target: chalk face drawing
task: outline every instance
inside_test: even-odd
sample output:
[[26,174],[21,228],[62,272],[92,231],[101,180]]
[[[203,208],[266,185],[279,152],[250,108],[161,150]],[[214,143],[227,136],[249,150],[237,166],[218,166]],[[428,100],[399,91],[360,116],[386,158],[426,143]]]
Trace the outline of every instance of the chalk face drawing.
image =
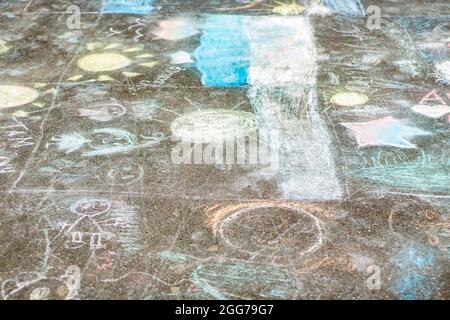
[[416,146],[409,141],[408,138],[412,138],[416,136],[424,136],[431,135],[431,133],[411,126],[407,125],[405,121],[393,118],[394,117],[387,117],[369,122],[353,123],[343,123],[342,125],[355,132],[359,147],[372,146],[390,146],[402,148],[416,148]]
[[107,122],[120,117],[124,115],[128,110],[122,105],[118,103],[99,103],[83,108],[79,109],[79,115],[82,117],[86,117],[92,120],[103,122]]
[[[109,166],[106,168],[101,167],[99,171],[102,172],[106,172],[106,177],[110,184],[114,186],[119,186],[132,185],[136,183],[141,180],[144,176],[144,171],[143,167],[139,164],[128,160],[123,161],[119,161],[119,163],[114,166]],[[99,181],[104,181],[104,174],[97,177],[101,180]]]
[[194,53],[198,68],[202,74],[202,85],[209,87],[239,87],[247,84],[250,50],[250,43],[245,33],[244,26],[245,17],[241,16],[223,15],[212,15],[207,18],[201,39],[201,45]]
[[197,143],[212,143],[216,141],[224,141],[252,134],[256,129],[256,125],[254,115],[248,112],[223,109],[211,109],[207,110],[197,111],[180,116],[171,123],[171,130],[174,137],[183,141]]
[[15,107],[26,105],[31,103],[39,97],[39,93],[34,89],[28,87],[15,85],[0,85],[0,110]]
[[254,259],[258,257],[269,257],[273,261],[285,259],[295,259],[300,258],[317,250],[323,244],[323,232],[319,219],[305,210],[299,204],[272,201],[262,202],[247,203],[212,208],[207,210],[208,222],[212,229],[214,234],[218,236],[230,247],[248,254]]
[[120,14],[135,14],[146,15],[151,13],[153,9],[152,5],[154,0],[103,0],[104,4],[103,9],[103,13]]

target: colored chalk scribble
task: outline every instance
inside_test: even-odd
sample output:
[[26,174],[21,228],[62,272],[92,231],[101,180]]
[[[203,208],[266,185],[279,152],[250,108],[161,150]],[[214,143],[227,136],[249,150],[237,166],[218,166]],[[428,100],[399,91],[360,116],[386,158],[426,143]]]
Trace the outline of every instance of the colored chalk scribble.
[[380,184],[411,192],[413,191],[428,192],[450,192],[450,186],[448,182],[450,180],[450,158],[444,154],[438,155],[427,154],[423,151],[421,156],[414,160],[409,161],[405,161],[403,156],[399,155],[398,157],[389,160],[383,159],[381,155],[376,155],[371,158],[375,159],[373,164],[353,171],[353,174],[377,184]]
[[201,45],[195,52],[195,56],[197,63],[197,67],[202,75],[202,85],[209,87],[239,87],[247,84],[250,50],[250,46],[249,41],[244,31],[244,19],[242,16],[210,15],[207,19],[201,41]]
[[347,16],[363,16],[365,15],[365,11],[363,6],[360,0],[324,0],[324,4],[333,11],[339,14]]
[[103,13],[131,14],[137,14],[144,15],[152,13],[153,8],[152,3],[153,5],[153,0],[105,0],[104,2]]
[[418,246],[412,245],[399,251],[392,259],[392,263],[402,270],[403,275],[399,279],[395,281],[391,289],[396,295],[405,300],[430,299],[433,295],[437,285],[430,274],[430,271],[435,264],[435,253],[430,249]]
[[368,122],[352,123],[343,123],[344,126],[352,130],[356,134],[359,147],[372,146],[392,146],[402,148],[415,148],[417,147],[406,139],[417,136],[430,135],[431,133],[422,130],[408,125],[403,120],[399,120],[391,117],[386,117],[384,118]]
[[267,265],[261,265],[243,262],[228,263],[220,263],[200,265],[196,268],[192,274],[192,279],[196,286],[209,296],[216,299],[245,298],[259,297],[262,298],[283,299],[294,298],[298,284],[287,268]]

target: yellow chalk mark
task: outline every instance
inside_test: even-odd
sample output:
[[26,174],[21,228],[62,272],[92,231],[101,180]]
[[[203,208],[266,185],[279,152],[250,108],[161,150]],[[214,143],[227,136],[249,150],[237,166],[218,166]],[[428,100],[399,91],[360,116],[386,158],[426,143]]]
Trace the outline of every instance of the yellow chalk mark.
[[97,80],[100,81],[112,81],[115,79],[107,75],[100,75]]
[[5,44],[7,43],[1,40],[0,41],[0,55],[1,55],[7,52],[8,50],[9,52],[10,47]]
[[17,110],[19,111],[14,112],[12,115],[16,117],[27,117],[28,115],[28,113],[22,110]]
[[128,53],[142,51],[143,49],[144,48],[136,47],[132,47],[134,48],[130,48],[123,50],[123,52]]
[[104,48],[105,50],[109,50],[118,48],[122,46],[120,43],[113,43],[109,45]]
[[14,107],[25,105],[31,103],[39,97],[39,93],[35,89],[23,86],[15,85],[0,85],[0,109],[4,109]]
[[294,1],[290,3],[286,3],[275,1],[276,5],[273,7],[272,12],[275,13],[283,15],[297,15],[302,13],[305,9],[304,7],[298,4]]
[[94,54],[88,55],[82,58],[78,62],[78,66],[82,69],[86,71],[95,72],[100,72],[117,70],[126,67],[132,63],[130,59],[125,56],[119,54],[113,53],[101,53],[99,54]]
[[331,101],[332,103],[340,106],[344,106],[349,107],[362,105],[366,104],[369,100],[368,96],[365,95],[361,93],[355,92],[341,92],[343,93],[339,93],[332,96]]
[[83,79],[83,75],[76,75],[67,79],[69,80],[67,81],[77,81],[81,79],[82,77]]
[[121,73],[127,77],[131,78],[136,77],[142,75],[141,73],[127,72],[123,72]]
[[141,66],[147,67],[148,68],[152,68],[159,63],[155,61],[151,62],[138,64]]
[[145,54],[144,54],[136,56],[136,58],[140,59],[147,58],[153,58],[154,56],[153,54],[147,53]]
[[91,51],[101,46],[101,44],[97,42],[90,42],[92,43],[88,43],[86,46],[89,51]]

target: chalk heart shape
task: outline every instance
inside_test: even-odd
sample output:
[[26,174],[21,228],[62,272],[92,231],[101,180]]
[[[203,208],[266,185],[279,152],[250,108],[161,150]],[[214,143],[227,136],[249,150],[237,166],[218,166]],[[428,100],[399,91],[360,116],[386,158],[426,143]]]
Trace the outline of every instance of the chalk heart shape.
[[435,119],[441,118],[443,116],[450,113],[450,107],[443,105],[430,106],[424,105],[416,105],[411,108],[414,112],[415,112],[426,116]]

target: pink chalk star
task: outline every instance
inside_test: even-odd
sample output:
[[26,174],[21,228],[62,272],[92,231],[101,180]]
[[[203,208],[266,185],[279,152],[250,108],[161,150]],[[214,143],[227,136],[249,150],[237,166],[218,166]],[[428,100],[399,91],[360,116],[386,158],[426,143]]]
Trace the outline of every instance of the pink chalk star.
[[407,138],[422,135],[429,135],[432,133],[407,125],[405,120],[399,120],[392,117],[387,117],[369,122],[351,123],[343,123],[341,124],[350,129],[355,133],[359,147],[370,146],[391,146],[403,148],[416,148],[416,146],[408,141]]

